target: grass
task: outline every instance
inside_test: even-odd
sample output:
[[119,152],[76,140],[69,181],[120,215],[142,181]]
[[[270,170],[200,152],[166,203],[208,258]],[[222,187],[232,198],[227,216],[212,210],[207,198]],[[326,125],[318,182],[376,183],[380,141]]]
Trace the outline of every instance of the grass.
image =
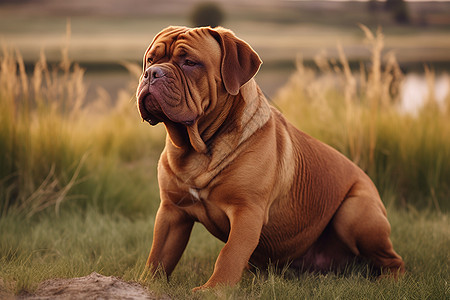
[[448,235],[449,216],[431,212],[409,212],[393,210],[389,211],[389,216],[393,229],[392,238],[396,248],[406,262],[407,274],[397,282],[390,280],[376,280],[365,276],[365,265],[351,266],[345,276],[330,274],[323,275],[305,274],[298,275],[286,270],[280,274],[270,269],[255,273],[247,272],[240,284],[236,287],[207,292],[192,296],[190,290],[194,287],[204,283],[210,275],[218,252],[223,244],[214,238],[199,225],[196,226],[184,256],[168,282],[164,279],[141,281],[139,279],[151,244],[153,216],[133,218],[125,217],[121,214],[104,214],[93,209],[83,212],[64,211],[58,216],[46,213],[30,218],[10,214],[0,220],[1,235],[0,240],[1,265],[0,278],[7,283],[6,287],[17,293],[25,290],[32,292],[38,282],[51,278],[65,278],[83,276],[95,271],[105,275],[113,275],[128,280],[138,281],[160,295],[165,294],[177,299],[197,298],[246,299],[327,299],[334,298],[355,299],[444,299],[449,296],[450,288],[448,284],[450,279],[449,256],[450,239]]
[[[448,299],[450,292],[449,250],[450,246],[449,226],[450,166],[450,102],[448,98],[443,108],[438,108],[431,94],[427,105],[414,116],[399,112],[396,106],[397,91],[402,75],[392,55],[387,63],[383,62],[383,37],[381,33],[374,34],[365,29],[372,55],[371,68],[362,65],[358,74],[351,71],[341,49],[338,62],[321,55],[316,58],[317,69],[306,68],[299,60],[297,72],[275,99],[275,103],[293,123],[306,132],[332,145],[355,161],[374,179],[388,207],[394,245],[406,262],[407,274],[399,282],[369,278],[365,265],[354,264],[342,275],[295,274],[289,270],[274,271],[274,267],[254,273],[246,273],[238,286],[191,295],[190,290],[206,281],[212,272],[215,259],[223,244],[215,239],[200,226],[196,226],[187,249],[169,282],[163,279],[139,279],[152,241],[152,225],[159,200],[156,179],[156,164],[164,142],[164,130],[161,126],[151,129],[140,121],[133,99],[134,89],[124,90],[115,102],[85,98],[84,70],[68,59],[67,47],[61,52],[62,62],[50,66],[42,53],[31,76],[26,74],[21,54],[5,47],[0,62],[0,296],[35,289],[38,283],[48,278],[84,276],[93,271],[137,281],[159,293],[178,299],[195,298],[291,299],[356,298],[373,299],[386,298]],[[141,67],[126,65],[135,84]],[[432,71],[427,75],[432,82]]]
[[[43,54],[37,63],[32,77],[28,78],[24,71],[23,62],[19,53],[15,55],[9,49],[4,49],[0,83],[0,148],[2,152],[0,159],[0,213],[5,214],[12,208],[30,216],[50,206],[58,211],[62,201],[85,207],[93,205],[109,212],[116,210],[123,212],[149,211],[146,197],[157,198],[156,168],[157,154],[161,151],[164,139],[162,128],[150,132],[143,126],[139,126],[139,118],[133,100],[133,92],[127,91],[115,104],[96,101],[87,102],[84,97],[83,70],[71,62],[66,56],[59,65],[49,67]],[[135,184],[140,182],[141,190],[135,190]],[[132,201],[122,202],[128,196]]]
[[[339,57],[338,61],[321,56],[316,57],[317,70],[305,67],[300,58],[297,72],[293,75],[290,82],[283,88],[275,99],[275,103],[291,122],[304,131],[334,147],[349,157],[371,176],[383,195],[385,203],[404,207],[412,205],[418,208],[430,208],[447,211],[450,209],[449,199],[450,195],[450,163],[450,96],[447,97],[443,107],[439,107],[431,93],[424,107],[420,109],[417,115],[406,114],[399,110],[399,90],[403,75],[392,53],[383,53],[384,37],[380,30],[375,36],[366,27],[361,26],[366,33],[369,47],[373,51],[369,69],[363,63],[357,73],[351,70],[342,49],[338,47]],[[427,80],[432,87],[433,77],[431,72],[426,71]]]

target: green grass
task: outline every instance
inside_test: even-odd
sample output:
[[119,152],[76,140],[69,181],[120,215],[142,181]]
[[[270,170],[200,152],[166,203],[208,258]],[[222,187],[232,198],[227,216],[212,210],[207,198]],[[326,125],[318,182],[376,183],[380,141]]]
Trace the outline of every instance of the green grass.
[[[63,48],[61,64],[49,66],[42,54],[32,76],[26,74],[21,54],[5,49],[0,60],[0,293],[17,293],[34,290],[39,282],[48,278],[84,276],[93,271],[139,281],[151,245],[153,220],[159,201],[156,174],[156,164],[164,142],[164,126],[152,128],[140,121],[135,105],[133,88],[123,91],[115,102],[85,98],[84,71],[67,58],[67,48]],[[167,294],[177,299],[191,298],[242,298],[246,299],[287,298],[354,298],[375,299],[384,298],[441,299],[449,297],[449,231],[450,163],[450,99],[443,109],[437,109],[434,99],[414,117],[400,113],[395,108],[397,94],[391,88],[396,86],[401,75],[394,61],[381,67],[380,59],[382,36],[371,36],[372,62],[373,68],[353,75],[342,53],[339,62],[330,62],[327,57],[316,59],[319,68],[309,69],[300,64],[291,80],[275,99],[275,103],[295,125],[314,136],[332,145],[355,161],[374,179],[388,207],[394,245],[406,262],[407,274],[399,282],[368,278],[365,265],[351,265],[344,275],[328,275],[296,274],[288,270],[275,272],[271,269],[246,274],[237,287],[214,290],[192,296],[190,290],[206,281],[212,272],[215,259],[223,244],[196,225],[186,252],[169,282],[156,278],[139,282],[161,294]],[[131,80],[136,85],[139,66],[128,65]]]
[[392,240],[397,250],[404,258],[407,269],[406,275],[397,282],[389,279],[379,280],[367,277],[364,265],[350,266],[345,276],[330,274],[323,275],[305,274],[297,275],[290,271],[274,272],[273,268],[254,273],[246,272],[242,281],[236,287],[215,290],[192,296],[190,291],[193,287],[203,284],[211,274],[217,254],[223,244],[214,238],[199,225],[196,226],[186,251],[169,282],[160,278],[144,281],[139,280],[151,245],[153,216],[133,218],[125,217],[121,214],[104,214],[92,209],[85,211],[65,211],[56,217],[51,213],[46,213],[30,218],[11,214],[0,219],[0,264],[0,278],[7,282],[7,286],[12,292],[33,291],[39,282],[51,278],[65,278],[83,276],[95,271],[105,275],[113,275],[128,280],[138,281],[160,294],[166,294],[176,299],[194,298],[251,299],[328,299],[332,298],[357,299],[444,299],[449,296],[450,288],[448,284],[450,278],[449,257],[450,238],[448,234],[449,222],[448,216],[432,212],[400,212],[396,210],[389,211],[389,218],[393,227]]

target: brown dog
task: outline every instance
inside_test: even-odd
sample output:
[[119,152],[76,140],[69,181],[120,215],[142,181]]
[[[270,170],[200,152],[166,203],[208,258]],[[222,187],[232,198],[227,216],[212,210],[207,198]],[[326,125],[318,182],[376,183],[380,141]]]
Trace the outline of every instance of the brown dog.
[[169,277],[179,260],[187,244],[194,222],[200,222],[216,237],[226,243],[218,256],[212,276],[200,289],[219,285],[237,283],[248,263],[264,267],[269,261],[310,270],[324,271],[341,266],[357,255],[367,257],[384,272],[404,273],[403,260],[394,250],[390,240],[390,229],[385,210],[376,188],[367,175],[339,152],[296,129],[276,110],[269,105],[253,78],[261,64],[260,58],[250,46],[225,29],[169,27],[156,36],[144,55],[144,69],[137,91],[138,108],[143,119],[153,125],[163,121],[168,133],[165,148],[160,159],[158,169],[161,203],[156,216],[152,248],[147,263],[150,273],[160,265]]

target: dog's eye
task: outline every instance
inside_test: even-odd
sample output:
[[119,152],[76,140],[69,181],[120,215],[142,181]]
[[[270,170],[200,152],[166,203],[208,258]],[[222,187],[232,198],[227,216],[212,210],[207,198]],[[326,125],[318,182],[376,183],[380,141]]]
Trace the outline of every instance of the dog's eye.
[[194,62],[190,60],[186,60],[184,64],[187,66],[191,67],[196,65],[197,63]]
[[152,57],[148,57],[147,59],[147,63],[149,64],[153,63],[153,58]]

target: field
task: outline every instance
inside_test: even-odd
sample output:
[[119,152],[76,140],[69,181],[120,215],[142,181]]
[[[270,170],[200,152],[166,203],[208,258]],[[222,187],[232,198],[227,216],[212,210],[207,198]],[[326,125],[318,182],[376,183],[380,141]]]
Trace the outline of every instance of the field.
[[367,172],[380,190],[392,227],[392,239],[397,252],[405,259],[407,274],[398,281],[370,278],[366,265],[354,262],[343,274],[298,274],[288,269],[276,270],[275,265],[255,273],[246,272],[240,285],[192,295],[190,290],[206,281],[212,272],[215,259],[223,244],[214,238],[200,225],[195,226],[187,249],[170,280],[140,277],[151,245],[154,217],[159,201],[156,173],[157,160],[164,145],[164,126],[151,128],[140,120],[135,104],[134,91],[141,68],[138,61],[152,36],[165,25],[188,22],[177,15],[153,16],[151,23],[142,15],[135,18],[121,15],[116,18],[80,15],[71,16],[70,29],[66,34],[67,19],[53,14],[44,18],[26,13],[20,18],[4,10],[0,19],[0,35],[19,50],[5,43],[0,62],[0,298],[32,293],[41,281],[52,278],[72,278],[96,272],[138,282],[159,295],[179,299],[332,299],[446,299],[450,297],[450,181],[450,95],[439,105],[432,91],[415,116],[403,113],[398,110],[399,89],[406,68],[422,68],[421,63],[427,60],[433,68],[424,70],[424,78],[431,87],[437,75],[449,60],[448,25],[429,28],[390,26],[383,32],[354,25],[352,16],[342,25],[291,22],[260,22],[261,14],[234,15],[225,23],[254,46],[266,63],[256,79],[270,95],[272,102],[297,127],[341,151]]
[[407,274],[397,282],[389,280],[378,280],[368,277],[366,267],[362,265],[350,266],[345,275],[326,274],[326,275],[296,274],[290,271],[279,273],[263,270],[259,273],[245,273],[242,282],[236,287],[202,293],[201,295],[191,295],[190,290],[194,287],[204,283],[211,274],[215,259],[223,244],[215,239],[200,226],[195,227],[187,249],[169,282],[162,279],[150,280],[139,280],[151,243],[153,216],[126,217],[121,214],[105,214],[91,209],[83,213],[64,211],[59,216],[42,214],[39,218],[27,219],[10,215],[1,219],[0,224],[2,230],[1,243],[1,263],[0,276],[3,282],[3,291],[19,293],[25,290],[32,292],[38,282],[51,278],[69,278],[88,275],[93,271],[107,275],[114,275],[127,280],[137,281],[160,295],[168,295],[175,299],[334,299],[445,299],[449,297],[449,283],[448,252],[449,246],[448,230],[449,222],[448,215],[433,213],[423,213],[389,210],[389,218],[393,227],[392,239],[397,250],[405,260],[407,268]]

